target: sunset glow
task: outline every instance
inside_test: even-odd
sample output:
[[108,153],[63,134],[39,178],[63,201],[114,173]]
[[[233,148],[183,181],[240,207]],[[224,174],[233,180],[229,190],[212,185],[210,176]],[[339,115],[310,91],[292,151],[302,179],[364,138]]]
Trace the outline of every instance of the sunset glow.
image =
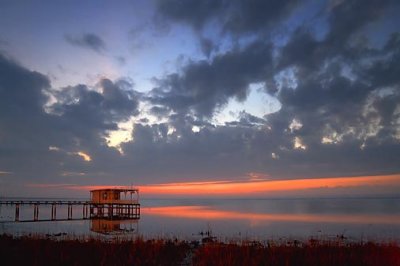
[[164,194],[187,195],[200,195],[204,194],[219,195],[234,195],[257,194],[265,192],[288,191],[305,190],[309,189],[326,188],[351,187],[370,186],[387,186],[391,185],[400,186],[400,175],[389,175],[387,176],[374,176],[352,177],[324,178],[287,180],[270,180],[234,182],[223,181],[207,182],[196,182],[164,184],[156,185],[140,186],[142,193],[160,195]]
[[[142,195],[149,196],[160,196],[164,195],[177,196],[203,196],[207,195],[216,196],[267,196],[271,193],[279,193],[305,191],[317,191],[323,189],[327,190],[334,189],[357,188],[365,188],[374,191],[380,187],[384,188],[391,187],[393,188],[400,187],[400,175],[386,175],[382,176],[372,176],[325,178],[310,178],[287,180],[272,180],[251,178],[250,180],[242,181],[220,181],[170,183],[150,185],[141,185],[137,186],[140,190]],[[100,189],[109,187],[122,188],[129,188],[129,186],[107,185],[82,186],[71,184],[67,184],[63,188],[74,190],[87,191],[95,189]],[[46,187],[51,186],[51,184],[30,184],[31,187]]]

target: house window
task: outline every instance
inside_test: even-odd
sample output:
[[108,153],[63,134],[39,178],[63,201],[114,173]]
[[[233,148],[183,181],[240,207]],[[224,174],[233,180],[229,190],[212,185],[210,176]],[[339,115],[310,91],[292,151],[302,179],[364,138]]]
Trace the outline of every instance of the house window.
[[107,199],[107,193],[105,191],[103,194],[103,198],[104,200]]

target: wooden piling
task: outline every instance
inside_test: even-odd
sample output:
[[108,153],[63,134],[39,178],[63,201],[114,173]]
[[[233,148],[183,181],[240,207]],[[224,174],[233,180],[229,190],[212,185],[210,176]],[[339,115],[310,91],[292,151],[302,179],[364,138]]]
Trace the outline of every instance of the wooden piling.
[[68,204],[68,214],[67,219],[70,220],[72,219],[72,204]]
[[56,220],[56,205],[57,204],[53,203],[51,209],[51,220]]
[[38,220],[39,214],[39,206],[38,204],[34,204],[34,215],[33,220],[36,221]]
[[16,204],[15,215],[15,221],[19,221],[19,209],[20,205],[18,204]]

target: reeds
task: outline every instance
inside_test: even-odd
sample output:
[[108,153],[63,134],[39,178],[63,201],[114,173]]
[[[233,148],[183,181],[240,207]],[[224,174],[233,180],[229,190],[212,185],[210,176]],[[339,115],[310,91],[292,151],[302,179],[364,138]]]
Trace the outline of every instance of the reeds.
[[226,244],[217,242],[213,243],[208,243],[198,248],[194,256],[194,265],[276,265],[306,265],[310,266],[317,265],[382,265],[400,265],[400,247],[394,243],[350,243],[346,244],[336,241],[320,241],[313,240],[303,243],[294,241],[287,243],[263,245],[257,242],[244,243],[240,244]]
[[106,242],[98,239],[76,240],[66,240],[54,241],[56,240],[27,237],[16,238],[4,235],[0,237],[0,264],[3,265],[178,265],[184,258],[189,247],[187,243],[182,241],[162,240],[145,240],[138,238],[132,241],[120,241]]
[[165,240],[161,239],[147,240],[140,238],[129,240],[118,239],[111,241],[103,241],[99,239],[68,239],[56,240],[38,236],[17,238],[3,234],[0,238],[0,265],[250,265],[373,265],[400,265],[400,246],[395,243],[357,243],[337,241],[310,240],[306,242],[292,241],[283,243],[248,241],[237,243],[224,243],[216,241],[206,241],[201,244],[197,241],[191,242],[176,240]]

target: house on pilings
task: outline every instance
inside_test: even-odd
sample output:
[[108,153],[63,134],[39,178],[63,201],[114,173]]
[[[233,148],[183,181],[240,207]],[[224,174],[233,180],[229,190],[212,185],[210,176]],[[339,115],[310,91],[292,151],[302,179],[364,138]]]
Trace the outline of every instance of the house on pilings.
[[139,190],[136,188],[127,189],[123,188],[106,188],[102,189],[90,190],[90,218],[115,219],[139,219],[140,217]]

